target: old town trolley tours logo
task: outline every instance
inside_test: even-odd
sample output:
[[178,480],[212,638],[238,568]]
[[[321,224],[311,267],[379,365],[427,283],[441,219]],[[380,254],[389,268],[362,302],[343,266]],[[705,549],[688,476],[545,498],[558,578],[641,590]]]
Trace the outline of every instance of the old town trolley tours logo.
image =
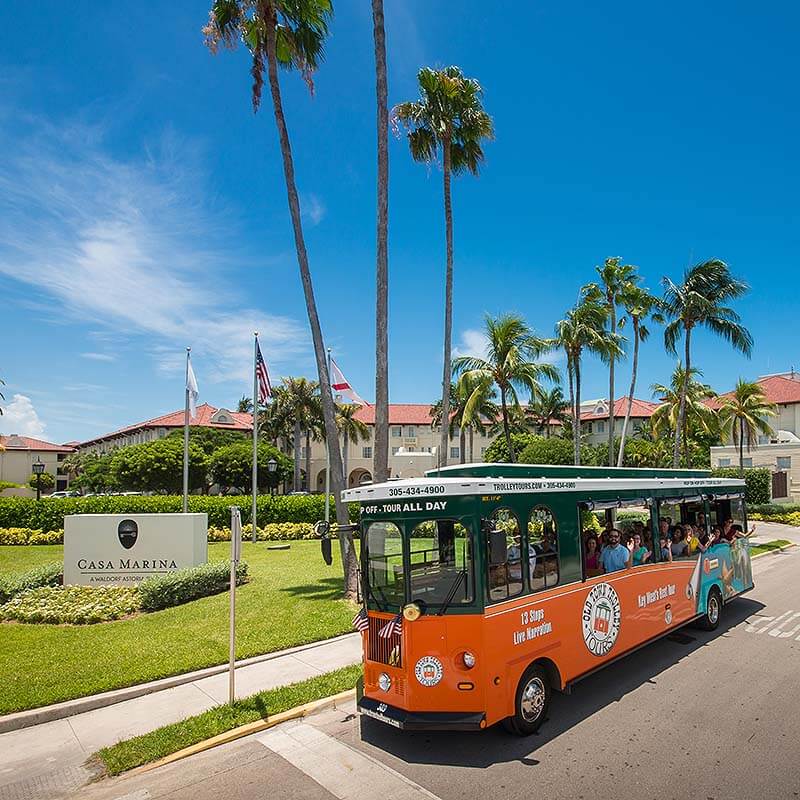
[[619,633],[621,617],[621,609],[619,597],[613,587],[607,583],[600,583],[592,588],[585,601],[582,613],[582,632],[585,643],[590,652],[597,656],[604,656],[611,650]]

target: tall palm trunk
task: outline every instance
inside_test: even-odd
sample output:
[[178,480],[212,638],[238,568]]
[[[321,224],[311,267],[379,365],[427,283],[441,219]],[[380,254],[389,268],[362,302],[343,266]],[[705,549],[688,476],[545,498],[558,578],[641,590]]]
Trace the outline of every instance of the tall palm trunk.
[[300,491],[301,487],[301,443],[301,427],[299,419],[296,419],[294,425],[294,435],[293,440],[294,458],[293,491]]
[[349,437],[345,434],[343,441],[342,450],[343,473],[346,487],[349,487],[348,472],[349,446]]
[[638,365],[639,339],[639,322],[637,318],[633,316],[632,321],[634,332],[634,344],[632,362],[632,375],[625,416],[621,433],[620,447],[617,462],[617,467],[622,467],[624,462],[624,458],[626,438],[632,410],[632,404],[635,392],[635,387],[637,379]]
[[685,432],[686,400],[690,375],[690,345],[691,327],[686,327],[685,332],[685,361],[684,365],[685,373],[681,388],[678,416],[676,423],[675,437],[673,453],[673,468],[677,468],[680,463],[680,451],[681,437]]
[[744,443],[744,421],[743,417],[739,417],[739,459],[740,477],[744,477],[743,453]]
[[[267,17],[267,50],[268,78],[283,162],[288,204],[293,227],[298,263],[309,320],[318,372],[326,437],[328,444],[331,470],[330,481],[335,500],[337,522],[342,525],[349,523],[348,510],[341,497],[343,486],[343,472],[335,416],[335,411],[326,359],[326,354],[315,300],[302,227],[299,200],[296,185],[291,148],[283,110],[278,74],[276,50],[276,16],[274,8],[270,5]],[[357,563],[354,550],[352,533],[344,532],[339,538],[344,575],[345,597],[354,598],[357,592]]]
[[451,197],[451,165],[450,130],[445,133],[443,146],[444,204],[446,232],[446,271],[445,294],[444,347],[444,360],[442,386],[442,421],[439,466],[447,466],[450,410],[450,394],[452,367],[451,360],[452,302],[453,288],[453,235]]
[[573,449],[574,447],[574,434],[577,423],[577,418],[575,402],[573,367],[571,356],[567,352],[567,367],[570,403],[573,425]]
[[581,465],[580,440],[581,425],[580,412],[581,383],[580,370],[580,355],[576,355],[574,359],[575,400],[575,413],[573,430],[574,444],[574,450],[575,466]]
[[463,427],[461,427],[460,432],[460,446],[459,450],[460,462],[462,465],[466,463],[466,429]]
[[469,459],[470,463],[474,463],[474,427],[470,424],[469,431]]
[[504,433],[505,438],[509,455],[510,462],[515,463],[516,459],[510,432],[510,429],[506,399],[506,388],[501,386],[501,409]]
[[373,473],[376,482],[386,481],[390,476],[388,462],[389,446],[388,371],[388,142],[388,97],[384,17],[382,0],[372,0],[374,43],[376,72],[377,121],[377,224],[376,281],[376,389],[375,412],[375,443]]
[[[612,353],[609,364],[609,420],[608,443],[608,464],[610,468],[615,464],[614,442],[615,400],[615,359]],[[617,325],[615,304],[612,297],[610,304],[610,327],[612,336],[616,334]]]
[[307,427],[305,431],[305,491],[312,491],[311,478],[311,430]]

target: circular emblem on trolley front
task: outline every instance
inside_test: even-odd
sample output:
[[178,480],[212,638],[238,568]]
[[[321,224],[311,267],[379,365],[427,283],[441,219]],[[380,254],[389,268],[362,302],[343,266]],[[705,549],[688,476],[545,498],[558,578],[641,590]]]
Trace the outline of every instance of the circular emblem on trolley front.
[[439,683],[443,676],[443,667],[441,662],[436,657],[430,656],[424,656],[416,663],[415,670],[415,675],[420,684],[427,687],[432,687]]
[[613,587],[607,583],[600,583],[592,588],[588,594],[585,601],[582,614],[582,632],[586,646],[593,655],[604,656],[611,650],[617,638],[619,632],[621,619],[621,609],[619,597]]

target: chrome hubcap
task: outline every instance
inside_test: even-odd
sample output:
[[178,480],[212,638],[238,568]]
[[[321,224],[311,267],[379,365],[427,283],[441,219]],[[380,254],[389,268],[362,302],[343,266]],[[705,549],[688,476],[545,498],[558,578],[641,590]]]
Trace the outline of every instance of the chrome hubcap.
[[709,600],[708,611],[708,616],[709,620],[712,624],[716,624],[719,616],[719,605],[717,600],[716,595],[712,595]]
[[546,695],[545,687],[540,677],[533,677],[525,686],[522,693],[521,702],[521,713],[526,722],[535,722],[542,713],[544,708]]

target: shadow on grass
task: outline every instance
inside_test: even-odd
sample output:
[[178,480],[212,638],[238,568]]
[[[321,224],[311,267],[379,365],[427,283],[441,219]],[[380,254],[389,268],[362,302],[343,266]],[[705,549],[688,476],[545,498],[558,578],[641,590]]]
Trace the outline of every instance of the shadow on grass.
[[279,590],[295,597],[302,597],[315,600],[337,600],[342,599],[343,593],[343,578],[322,578],[317,584],[309,584],[285,587]]
[[706,632],[693,627],[686,627],[639,650],[622,658],[619,662],[588,677],[574,686],[571,696],[554,692],[547,720],[537,735],[518,738],[505,732],[500,724],[480,732],[470,733],[400,731],[364,716],[360,717],[361,739],[408,763],[487,768],[495,763],[518,762],[527,766],[537,766],[541,761],[534,756],[538,749],[646,683],[654,683],[657,676],[698,649],[707,645],[764,608],[764,604],[748,598],[740,598],[727,606],[717,631]]

